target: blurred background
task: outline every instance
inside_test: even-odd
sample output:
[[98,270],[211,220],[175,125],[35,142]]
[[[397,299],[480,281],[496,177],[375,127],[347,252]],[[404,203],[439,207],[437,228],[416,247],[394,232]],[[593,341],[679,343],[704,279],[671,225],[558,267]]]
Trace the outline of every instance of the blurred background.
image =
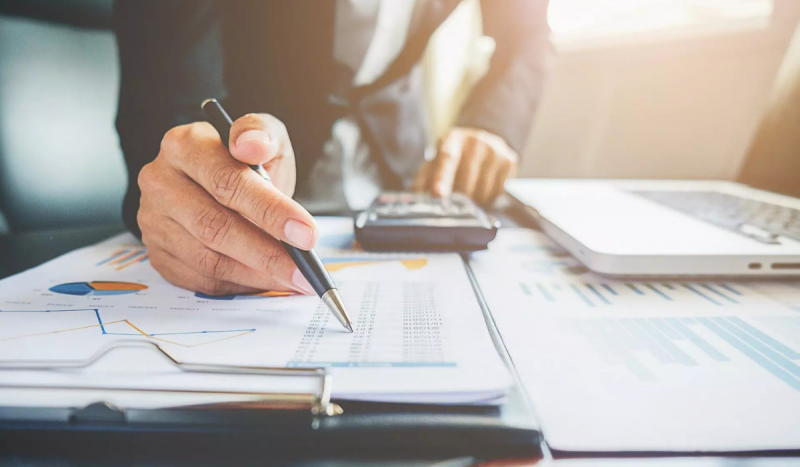
[[[800,4],[796,0],[550,0],[549,19],[557,57],[520,166],[519,177],[673,178],[739,180],[762,188],[800,196]],[[125,171],[114,125],[119,74],[115,40],[109,26],[113,0],[0,0],[0,235],[75,226],[120,223],[120,203],[126,187]],[[424,59],[432,139],[443,132],[451,123],[471,85],[480,78],[494,49],[492,40],[481,35],[478,0],[466,0],[434,36]]]

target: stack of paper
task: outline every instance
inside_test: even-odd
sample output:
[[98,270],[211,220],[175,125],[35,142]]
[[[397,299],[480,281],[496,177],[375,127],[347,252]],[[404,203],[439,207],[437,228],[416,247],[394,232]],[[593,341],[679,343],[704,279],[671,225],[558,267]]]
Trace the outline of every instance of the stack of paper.
[[503,229],[489,251],[474,254],[470,262],[502,337],[530,396],[549,444],[555,449],[577,451],[730,451],[800,448],[800,282],[774,282],[613,280],[589,273],[587,269],[537,231]]
[[[512,382],[491,341],[461,258],[457,255],[388,255],[363,253],[354,244],[351,219],[332,218],[319,220],[323,234],[318,249],[343,297],[354,322],[354,334],[346,333],[317,298],[269,293],[214,298],[175,287],[163,280],[149,263],[147,250],[130,235],[121,235],[91,247],[76,251],[39,267],[0,282],[0,357],[4,361],[60,360],[81,361],[111,342],[121,340],[147,340],[159,344],[180,360],[195,363],[291,367],[329,367],[334,376],[334,398],[388,401],[452,403],[487,403],[503,397]],[[80,372],[3,371],[0,378],[4,384],[69,385],[84,387],[166,388],[201,390],[245,390],[307,391],[310,382],[270,381],[265,388],[265,377],[241,376],[224,378],[181,374],[137,350],[107,357],[115,363]],[[26,397],[16,396],[18,403],[26,403]]]

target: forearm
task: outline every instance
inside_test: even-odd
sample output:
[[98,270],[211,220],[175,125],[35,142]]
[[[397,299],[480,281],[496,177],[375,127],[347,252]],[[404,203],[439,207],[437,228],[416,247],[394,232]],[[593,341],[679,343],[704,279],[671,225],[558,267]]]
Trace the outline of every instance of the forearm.
[[521,153],[540,101],[548,68],[552,60],[553,50],[549,38],[549,28],[547,24],[547,0],[503,0],[502,2],[483,0],[481,4],[483,16],[484,33],[495,40],[496,48],[487,73],[475,86],[462,109],[457,125],[463,127],[480,128],[502,137],[512,149]]
[[216,2],[209,0],[119,0],[115,4],[113,21],[119,49],[121,80],[116,125],[128,172],[128,189],[123,206],[123,219],[129,230],[138,236],[140,232],[136,219],[140,196],[137,179],[142,168],[157,156],[163,135],[171,128],[200,119],[200,102],[208,96],[221,97],[225,94],[220,70],[212,66],[222,62],[214,60],[219,53],[219,24],[215,18]]

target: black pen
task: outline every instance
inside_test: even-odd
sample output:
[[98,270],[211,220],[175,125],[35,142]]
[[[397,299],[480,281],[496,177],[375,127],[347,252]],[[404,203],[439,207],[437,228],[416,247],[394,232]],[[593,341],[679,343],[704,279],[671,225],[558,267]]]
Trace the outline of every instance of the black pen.
[[[352,325],[338,291],[318,255],[313,249],[306,251],[295,247],[284,242],[281,242],[286,251],[315,291],[337,319],[349,332],[353,332]],[[232,120],[217,100],[212,98],[204,101],[201,106],[207,120],[218,132],[225,147],[229,149],[229,139]],[[261,165],[248,165],[251,169],[258,173],[264,180],[271,183],[271,178]]]

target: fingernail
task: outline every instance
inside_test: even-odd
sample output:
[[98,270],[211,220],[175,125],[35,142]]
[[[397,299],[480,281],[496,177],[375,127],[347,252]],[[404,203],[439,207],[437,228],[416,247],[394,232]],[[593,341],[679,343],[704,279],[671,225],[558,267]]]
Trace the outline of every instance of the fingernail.
[[310,250],[313,246],[312,242],[313,238],[313,229],[304,223],[291,219],[286,222],[284,229],[284,232],[288,242],[297,247],[306,250]]
[[263,131],[257,130],[250,130],[241,134],[237,140],[236,145],[238,146],[243,143],[254,141],[259,141],[267,145],[271,144],[271,139],[269,134]]
[[313,289],[309,283],[303,275],[299,269],[295,269],[295,270],[292,276],[292,283],[298,290],[307,295],[314,295],[315,293]]

